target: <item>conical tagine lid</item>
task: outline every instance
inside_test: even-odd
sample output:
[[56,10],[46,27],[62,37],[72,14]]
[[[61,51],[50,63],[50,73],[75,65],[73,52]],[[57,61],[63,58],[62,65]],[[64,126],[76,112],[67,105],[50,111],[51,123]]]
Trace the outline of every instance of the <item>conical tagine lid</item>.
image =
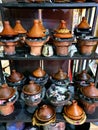
[[28,31],[27,36],[33,38],[41,38],[46,36],[41,27],[39,23],[39,20],[35,19],[37,20],[34,20],[32,28]]
[[89,29],[90,27],[90,26],[87,21],[86,17],[83,17],[81,22],[80,23],[77,27],[77,28],[84,29]]
[[66,22],[63,20],[61,20],[59,25],[55,31],[55,32],[54,36],[60,38],[72,38],[72,35],[70,31],[67,27]]
[[53,78],[57,80],[63,80],[69,77],[68,76],[65,72],[64,73],[62,69],[58,69],[60,70],[56,73],[52,75]]
[[8,78],[9,81],[12,82],[16,82],[21,81],[24,77],[24,75],[20,73],[15,70],[12,70],[11,74]]
[[40,78],[45,76],[46,72],[40,67],[38,67],[38,68],[34,70],[32,74],[33,74],[33,76]]
[[41,92],[41,86],[37,85],[39,84],[34,83],[34,81],[30,81],[29,84],[24,86],[22,91],[23,91],[24,94],[31,95],[35,95]]
[[64,113],[70,118],[74,120],[78,120],[82,118],[84,114],[83,111],[83,110],[78,104],[76,100],[73,100],[71,105],[69,105],[66,107],[65,105],[64,109]]
[[11,26],[9,22],[10,21],[4,21],[4,27],[1,33],[0,34],[2,36],[14,36],[18,34],[18,32],[17,34]]
[[13,96],[15,93],[16,92],[14,88],[10,87],[6,84],[3,84],[0,88],[0,100],[5,100],[10,98],[13,97]]
[[23,27],[20,20],[17,20],[15,25],[14,30],[15,32],[21,34],[25,34],[27,32]]
[[84,95],[90,98],[98,98],[98,90],[95,86],[95,84],[91,82],[88,86],[83,87],[80,89],[83,95]]

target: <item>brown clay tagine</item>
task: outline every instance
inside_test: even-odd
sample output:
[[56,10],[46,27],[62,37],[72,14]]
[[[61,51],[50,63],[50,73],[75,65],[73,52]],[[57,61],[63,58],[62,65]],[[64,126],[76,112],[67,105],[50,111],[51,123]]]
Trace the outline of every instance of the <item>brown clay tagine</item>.
[[18,97],[18,93],[16,93],[16,90],[14,88],[10,87],[6,84],[3,84],[0,88],[0,114],[6,116],[7,115],[11,115],[9,114],[13,113],[14,109],[14,104]]

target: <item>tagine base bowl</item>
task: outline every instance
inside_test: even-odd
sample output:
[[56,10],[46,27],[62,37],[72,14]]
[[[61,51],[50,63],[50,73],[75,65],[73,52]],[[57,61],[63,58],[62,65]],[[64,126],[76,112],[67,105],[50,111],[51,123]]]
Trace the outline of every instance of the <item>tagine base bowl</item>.
[[38,107],[38,105],[34,106],[30,106],[26,105],[26,108],[25,108],[28,113],[33,114]]

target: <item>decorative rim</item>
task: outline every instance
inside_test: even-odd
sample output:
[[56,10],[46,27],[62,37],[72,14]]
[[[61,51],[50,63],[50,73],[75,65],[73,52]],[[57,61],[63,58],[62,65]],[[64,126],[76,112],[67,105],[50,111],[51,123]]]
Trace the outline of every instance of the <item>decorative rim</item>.
[[8,38],[2,38],[1,36],[0,41],[4,43],[11,42],[16,42],[20,39],[17,35],[17,37],[6,39]]
[[36,38],[26,37],[26,41],[33,42],[39,42],[47,40],[47,36],[45,37]]
[[69,42],[74,42],[74,37],[70,38],[56,38],[55,36],[54,41],[61,42],[67,41],[66,42],[68,41]]

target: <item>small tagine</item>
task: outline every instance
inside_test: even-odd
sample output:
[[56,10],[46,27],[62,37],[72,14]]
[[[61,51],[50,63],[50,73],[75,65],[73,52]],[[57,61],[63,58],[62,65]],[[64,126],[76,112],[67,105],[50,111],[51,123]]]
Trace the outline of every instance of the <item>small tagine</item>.
[[67,122],[71,123],[69,124],[79,125],[83,124],[86,120],[86,115],[84,111],[78,104],[76,100],[74,100],[73,99],[72,104],[70,104],[64,107],[64,111],[63,115]]
[[90,114],[94,113],[96,108],[98,105],[98,90],[95,86],[95,84],[91,82],[88,86],[84,87],[83,87],[80,89],[81,93],[79,95],[79,100],[83,106],[85,111],[86,111],[86,113]]
[[0,88],[0,114],[6,116],[11,114],[12,112],[13,114],[14,108],[14,104],[18,97],[18,94],[14,88],[10,87],[6,84],[3,84]]
[[86,18],[87,17],[82,17],[82,18],[81,22],[77,25],[74,31],[74,33],[77,37],[80,36],[85,36],[92,35],[92,30]]
[[10,74],[6,79],[7,79],[7,83],[11,86],[13,86],[19,88],[21,90],[23,85],[24,85],[26,81],[26,77],[21,73],[17,72],[14,68],[11,72],[11,76]]
[[54,109],[54,108],[49,105],[43,104],[45,105],[40,106],[35,112],[34,116],[32,120],[33,125],[42,126],[48,125],[49,124],[53,122],[55,122],[56,118],[56,113]]
[[26,30],[22,25],[20,20],[16,20],[16,22],[14,28],[13,28],[15,32],[19,34],[19,38],[20,38],[19,42],[20,44],[18,45],[22,46],[25,41],[25,39],[27,31]]
[[17,46],[17,41],[19,40],[18,33],[17,34],[11,26],[9,22],[10,21],[4,21],[4,26],[2,32],[0,33],[1,39],[2,44],[3,42],[4,48],[4,53],[7,55],[12,55],[16,53],[15,48],[16,44]]
[[81,37],[77,38],[77,41],[76,46],[78,50],[78,52],[82,55],[87,55],[88,56],[94,53],[95,53],[96,47],[97,47],[98,39],[97,37],[89,36],[91,37],[87,36],[89,37],[85,36],[87,37]]
[[40,67],[37,68],[33,71],[29,77],[30,80],[33,80],[37,83],[42,85],[42,86],[46,84],[48,80],[49,77],[47,73]]
[[30,54],[36,56],[42,55],[41,54],[42,46],[49,40],[49,36],[47,39],[46,35],[43,30],[38,19],[35,19],[33,23],[33,24],[32,28],[27,32],[26,44],[27,42],[28,46],[30,46],[31,49]]
[[56,48],[56,51],[57,55],[64,56],[68,55],[68,48],[71,44],[73,40],[73,37],[69,29],[67,29],[66,22],[63,20],[61,20],[59,26],[57,28],[54,32],[54,44]]
[[74,2],[85,2],[87,0],[74,0]]

